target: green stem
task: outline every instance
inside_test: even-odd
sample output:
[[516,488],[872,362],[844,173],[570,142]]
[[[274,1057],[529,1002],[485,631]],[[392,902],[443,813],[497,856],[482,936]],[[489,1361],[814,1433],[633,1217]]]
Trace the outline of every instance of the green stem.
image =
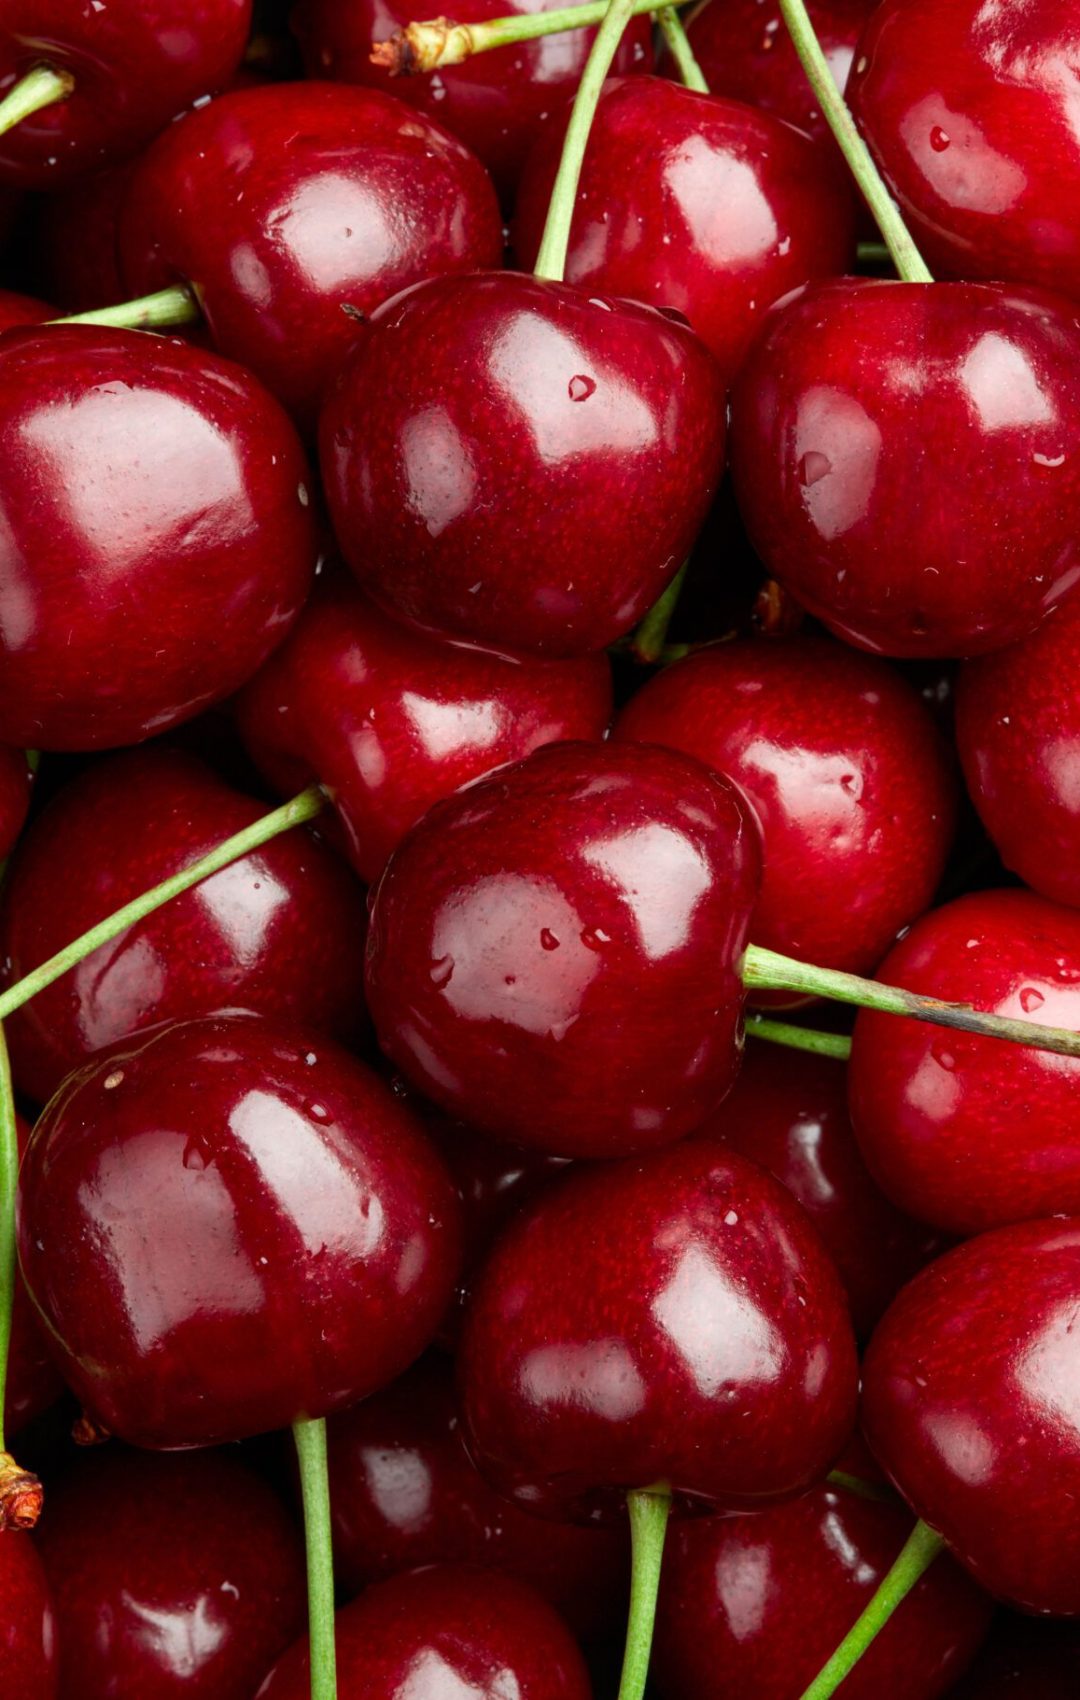
[[657,21],[684,87],[706,95],[710,92],[707,82],[694,54],[685,29],[679,16],[673,6],[667,6],[657,12]]
[[659,662],[664,653],[668,630],[677,606],[687,574],[689,563],[685,561],[661,596],[641,622],[634,635],[631,645],[634,656],[643,663],[652,664]]
[[584,157],[598,100],[632,11],[633,0],[610,0],[592,46],[578,87],[565,136],[558,170],[554,183],[545,226],[534,270],[535,277],[559,281],[563,279],[575,204]]
[[982,1012],[960,1004],[950,1003],[835,970],[822,969],[752,945],[745,952],[741,967],[743,983],[748,990],[780,990],[804,993],[884,1013],[910,1017],[941,1026],[1024,1045],[1062,1055],[1080,1058],[1080,1033]]
[[0,102],[0,135],[4,134],[38,111],[61,102],[69,97],[75,85],[71,73],[42,64],[25,74],[8,92]]
[[884,264],[892,259],[887,245],[883,242],[871,241],[860,241],[857,246],[857,259],[860,264],[869,265],[877,265]]
[[945,1542],[920,1520],[915,1526],[897,1559],[882,1581],[870,1602],[828,1662],[803,1694],[800,1700],[828,1700],[854,1667],[868,1647],[889,1621],[895,1611],[942,1550]]
[[797,53],[822,111],[862,193],[869,205],[901,278],[906,281],[929,283],[933,280],[856,126],[821,48],[803,0],[779,0],[780,8]]
[[66,324],[84,324],[126,329],[143,330],[177,327],[200,321],[202,313],[194,293],[188,285],[178,284],[127,302],[65,317],[51,322]]
[[628,1626],[618,1700],[642,1700],[647,1681],[665,1538],[671,1503],[670,1493],[665,1484],[658,1484],[648,1489],[631,1491],[627,1497],[631,1533],[632,1561]]
[[298,1460],[303,1502],[308,1589],[311,1700],[337,1700],[334,1581],[330,1499],[325,1419],[296,1421],[293,1425],[293,1434]]
[[751,1012],[746,1018],[746,1031],[748,1035],[785,1047],[842,1061],[850,1060],[851,1040],[849,1036],[808,1029],[794,1024],[775,1021]]
[[174,898],[284,832],[313,819],[324,805],[324,793],[315,785],[218,845],[215,849],[101,921],[0,994],[0,1022],[81,961]]
[[[371,62],[395,75],[422,74],[459,63],[477,54],[566,31],[601,24],[608,10],[607,0],[591,0],[587,3],[545,12],[510,16],[469,24],[457,23],[445,18],[414,22],[372,47]],[[657,0],[633,0],[628,12],[631,17],[657,12]]]
[[829,1484],[842,1488],[865,1500],[880,1503],[897,1503],[897,1496],[887,1485],[870,1482],[861,1477],[839,1470],[834,1470],[826,1477]]

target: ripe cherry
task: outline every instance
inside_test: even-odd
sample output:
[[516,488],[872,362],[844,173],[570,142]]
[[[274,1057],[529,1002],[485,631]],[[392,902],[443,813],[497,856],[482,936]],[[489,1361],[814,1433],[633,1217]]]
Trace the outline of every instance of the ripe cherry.
[[56,310],[42,300],[4,288],[0,293],[0,332],[43,322],[56,317]]
[[[64,1385],[50,1354],[39,1321],[27,1295],[21,1276],[16,1269],[12,1295],[11,1328],[8,1349],[3,1416],[0,1432],[11,1437],[62,1396]],[[24,1154],[30,1135],[29,1126],[21,1115],[16,1116],[16,1136],[20,1158]]]
[[58,1700],[55,1614],[42,1565],[31,1539],[23,1532],[0,1533],[0,1667],[3,1672],[4,1700]]

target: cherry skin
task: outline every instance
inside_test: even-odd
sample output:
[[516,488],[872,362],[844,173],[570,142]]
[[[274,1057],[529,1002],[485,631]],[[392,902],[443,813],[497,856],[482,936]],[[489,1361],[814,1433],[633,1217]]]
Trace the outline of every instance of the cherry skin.
[[226,697],[251,675],[285,634],[308,592],[316,554],[306,464],[294,429],[275,401],[240,368],[174,340],[83,325],[11,332],[0,343],[0,651],[0,740],[33,748],[93,749],[140,741]]
[[341,1409],[392,1380],[427,1346],[451,1297],[459,1258],[458,1206],[450,1181],[415,1120],[376,1075],[333,1044],[296,1026],[234,1013],[165,1027],[115,1047],[68,1079],[38,1123],[19,1179],[19,1247],[24,1275],[68,1384],[102,1426],[133,1444],[164,1449],[236,1439]]
[[[665,1554],[653,1655],[653,1677],[662,1700],[702,1700],[725,1690],[746,1700],[795,1700],[813,1679],[865,1607],[910,1534],[911,1516],[901,1504],[864,1498],[844,1488],[821,1484],[796,1500],[751,1517],[694,1519],[674,1527]],[[939,1700],[970,1661],[987,1632],[992,1602],[950,1558],[944,1556],[925,1574],[843,1684],[844,1700]]]
[[[305,829],[283,835],[189,891],[103,947],[16,1013],[6,1024],[16,1085],[32,1099],[44,1104],[65,1076],[96,1052],[149,1026],[235,1007],[304,1022],[341,1040],[354,1040],[364,1031],[362,946],[367,918],[362,889],[338,858]],[[16,853],[0,894],[0,954],[3,980],[10,985],[115,910],[208,852],[220,841],[262,817],[266,807],[224,783],[192,756],[157,746],[113,756],[87,769],[59,792],[35,821]]]
[[[376,1586],[336,1615],[339,1700],[446,1700],[459,1695],[464,1700],[590,1700],[592,1692],[581,1653],[559,1617],[534,1590],[499,1573],[469,1566],[438,1566],[399,1575]],[[311,1691],[307,1640],[287,1651],[259,1689],[255,1700],[308,1700]]]
[[[4,1433],[10,1438],[60,1398],[64,1390],[64,1384],[52,1360],[39,1322],[27,1295],[21,1275],[16,1271],[13,1293],[11,1323],[4,1402]],[[16,1115],[16,1132],[20,1159],[24,1154],[30,1135],[29,1125],[21,1115]]]
[[[952,1233],[965,1235],[1028,1218],[1080,1210],[1080,1133],[1075,1112],[1080,1063],[1026,1047],[1010,1046],[1007,1058],[996,1040],[933,1029],[929,1024],[861,1011],[856,1022],[849,1076],[852,1119],[862,1152],[879,1183],[901,1208]],[[887,983],[1013,1017],[1073,1029],[1080,1027],[1080,916],[1025,891],[997,890],[967,895],[923,917],[880,965],[879,976]]]
[[763,882],[752,924],[754,943],[827,967],[870,974],[900,929],[929,906],[943,872],[956,818],[955,779],[945,744],[916,693],[884,663],[822,639],[801,636],[786,640],[744,640],[707,647],[657,674],[621,713],[614,736],[681,749],[734,780],[752,804],[763,831]]
[[516,661],[469,647],[440,643],[388,617],[361,593],[348,575],[321,581],[288,640],[243,692],[236,706],[241,734],[258,767],[283,794],[294,794],[315,776],[328,787],[345,832],[349,858],[364,879],[373,881],[406,831],[437,801],[497,766],[520,759],[547,742],[602,738],[611,717],[611,675],[607,656],[598,655],[571,662]]
[[24,1532],[0,1532],[0,1668],[3,1672],[4,1700],[58,1700],[55,1613],[42,1564],[31,1540]]
[[[740,365],[767,307],[809,279],[844,273],[854,257],[854,200],[840,163],[787,124],[741,103],[703,95],[660,78],[635,76],[606,83],[592,126],[571,231],[565,280],[586,289],[679,309],[710,348],[729,381]],[[535,264],[566,128],[568,113],[542,131],[523,174],[514,227],[515,252],[523,267]]]
[[157,1700],[229,1700],[252,1693],[268,1666],[304,1628],[306,1603],[303,1545],[299,1531],[272,1489],[229,1454],[208,1452],[171,1456],[138,1453],[114,1447],[84,1453],[49,1490],[37,1541],[56,1606],[60,1657],[59,1700],[110,1700],[122,1694],[153,1696]]
[[1080,1373],[1073,1323],[1080,1300],[1080,1222],[1060,1219],[1019,1223],[979,1236],[943,1256],[908,1283],[878,1327],[863,1364],[863,1424],[872,1450],[915,1512],[943,1537],[957,1557],[992,1594],[1027,1611],[1068,1617],[1080,1614],[1080,1531],[1074,1509],[1080,1486],[1080,1434],[1075,1393]]
[[1028,634],[1080,580],[1080,329],[1066,303],[1041,291],[974,284],[926,285],[846,280],[815,284],[775,313],[744,367],[733,394],[732,463],[737,499],[752,540],[771,574],[838,635],[860,647],[899,657],[961,656],[993,650]]
[[41,323],[57,316],[57,310],[42,300],[7,289],[0,289],[0,333],[8,330]]
[[493,188],[480,163],[440,125],[382,93],[322,83],[296,83],[238,90],[206,105],[163,132],[140,163],[123,206],[119,239],[122,274],[131,293],[139,296],[181,279],[192,280],[217,348],[251,369],[305,425],[313,425],[323,393],[357,335],[358,319],[407,286],[433,275],[498,266],[503,256],[502,222]]
[[687,757],[650,747],[567,744],[547,747],[435,806],[401,843],[373,895],[367,959],[368,1002],[382,1048],[413,1084],[454,1116],[500,1139],[570,1157],[615,1156],[671,1142],[696,1126],[732,1085],[740,1061],[742,992],[738,969],[759,875],[758,836],[745,804],[731,785]]
[[597,651],[630,629],[657,599],[686,556],[708,510],[723,465],[724,407],[719,368],[690,329],[643,305],[594,297],[565,285],[512,273],[431,280],[377,310],[326,402],[320,429],[321,461],[334,530],[349,564],[369,593],[390,611],[426,629],[493,648],[558,658]]

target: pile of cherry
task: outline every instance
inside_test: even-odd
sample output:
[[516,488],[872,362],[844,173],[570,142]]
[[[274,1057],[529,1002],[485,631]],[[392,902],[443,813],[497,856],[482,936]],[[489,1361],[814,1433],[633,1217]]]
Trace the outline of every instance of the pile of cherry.
[[464,0],[449,21],[422,0],[234,0],[1,0],[0,15],[0,885],[0,1695],[11,1700],[815,1700],[1058,1699],[1080,1693],[1080,1628],[1080,1565],[1080,124],[1080,0],[747,0],[711,0],[687,13],[616,0],[557,14],[547,0]]

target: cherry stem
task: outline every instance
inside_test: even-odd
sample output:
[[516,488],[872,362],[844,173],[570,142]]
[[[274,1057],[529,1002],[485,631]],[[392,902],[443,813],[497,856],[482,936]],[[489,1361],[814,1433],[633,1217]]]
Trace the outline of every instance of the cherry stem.
[[632,653],[638,661],[649,665],[658,663],[664,656],[668,630],[676,609],[687,574],[689,563],[685,562],[652,608],[639,625],[631,642]]
[[944,1547],[942,1538],[920,1520],[915,1526],[896,1560],[862,1614],[818,1675],[801,1696],[799,1700],[828,1700],[854,1667],[868,1647],[889,1621],[897,1608],[917,1583]]
[[[374,44],[369,60],[394,76],[422,74],[463,62],[469,57],[508,45],[602,23],[608,10],[607,0],[592,0],[588,3],[539,13],[509,16],[465,25],[445,17],[413,22],[385,40]],[[631,0],[629,17],[657,12],[657,0]]]
[[195,885],[288,830],[312,820],[324,806],[325,794],[315,785],[219,844],[216,848],[95,925],[0,994],[0,1022],[103,945]]
[[852,1041],[849,1036],[804,1028],[795,1024],[775,1021],[752,1011],[746,1018],[746,1031],[748,1035],[785,1047],[846,1062],[850,1058]]
[[293,1436],[298,1459],[304,1516],[308,1591],[311,1700],[337,1700],[334,1580],[330,1497],[325,1419],[299,1420],[293,1424]]
[[15,1288],[17,1276],[15,1224],[15,1207],[19,1165],[18,1138],[14,1095],[6,1040],[0,1027],[0,1531],[32,1528],[38,1520],[42,1503],[42,1490],[37,1478],[21,1469],[6,1449],[4,1426],[7,1375]]
[[878,1503],[896,1503],[898,1496],[886,1485],[872,1482],[844,1471],[834,1470],[827,1477],[828,1484],[842,1488],[865,1500]]
[[69,72],[42,63],[29,71],[14,85],[0,102],[0,135],[4,134],[38,111],[66,100],[74,90],[75,80]]
[[671,1507],[671,1494],[666,1484],[658,1483],[647,1489],[630,1491],[627,1496],[631,1535],[632,1562],[627,1633],[618,1700],[642,1700],[647,1682],[666,1531]]
[[[942,1001],[846,973],[806,964],[751,944],[744,954],[741,967],[743,983],[749,990],[782,990],[804,993],[875,1011],[918,1019],[940,1026],[1007,1041],[1071,1057],[1080,1057],[1080,1033],[974,1010],[970,1006]],[[0,1019],[4,1014],[0,999]]]
[[855,179],[873,214],[901,279],[908,282],[930,283],[933,279],[912,238],[848,109],[811,23],[804,0],[779,0],[780,9],[794,46],[822,111]]
[[888,247],[884,242],[872,241],[860,241],[857,246],[857,259],[860,264],[869,265],[879,265],[891,261],[891,255]]
[[657,22],[684,86],[691,90],[704,94],[710,94],[708,84],[695,56],[681,19],[673,6],[667,6],[657,12]]
[[134,330],[148,330],[177,327],[200,321],[203,315],[193,290],[188,285],[178,284],[130,301],[65,317],[50,322],[60,324],[84,324]]

